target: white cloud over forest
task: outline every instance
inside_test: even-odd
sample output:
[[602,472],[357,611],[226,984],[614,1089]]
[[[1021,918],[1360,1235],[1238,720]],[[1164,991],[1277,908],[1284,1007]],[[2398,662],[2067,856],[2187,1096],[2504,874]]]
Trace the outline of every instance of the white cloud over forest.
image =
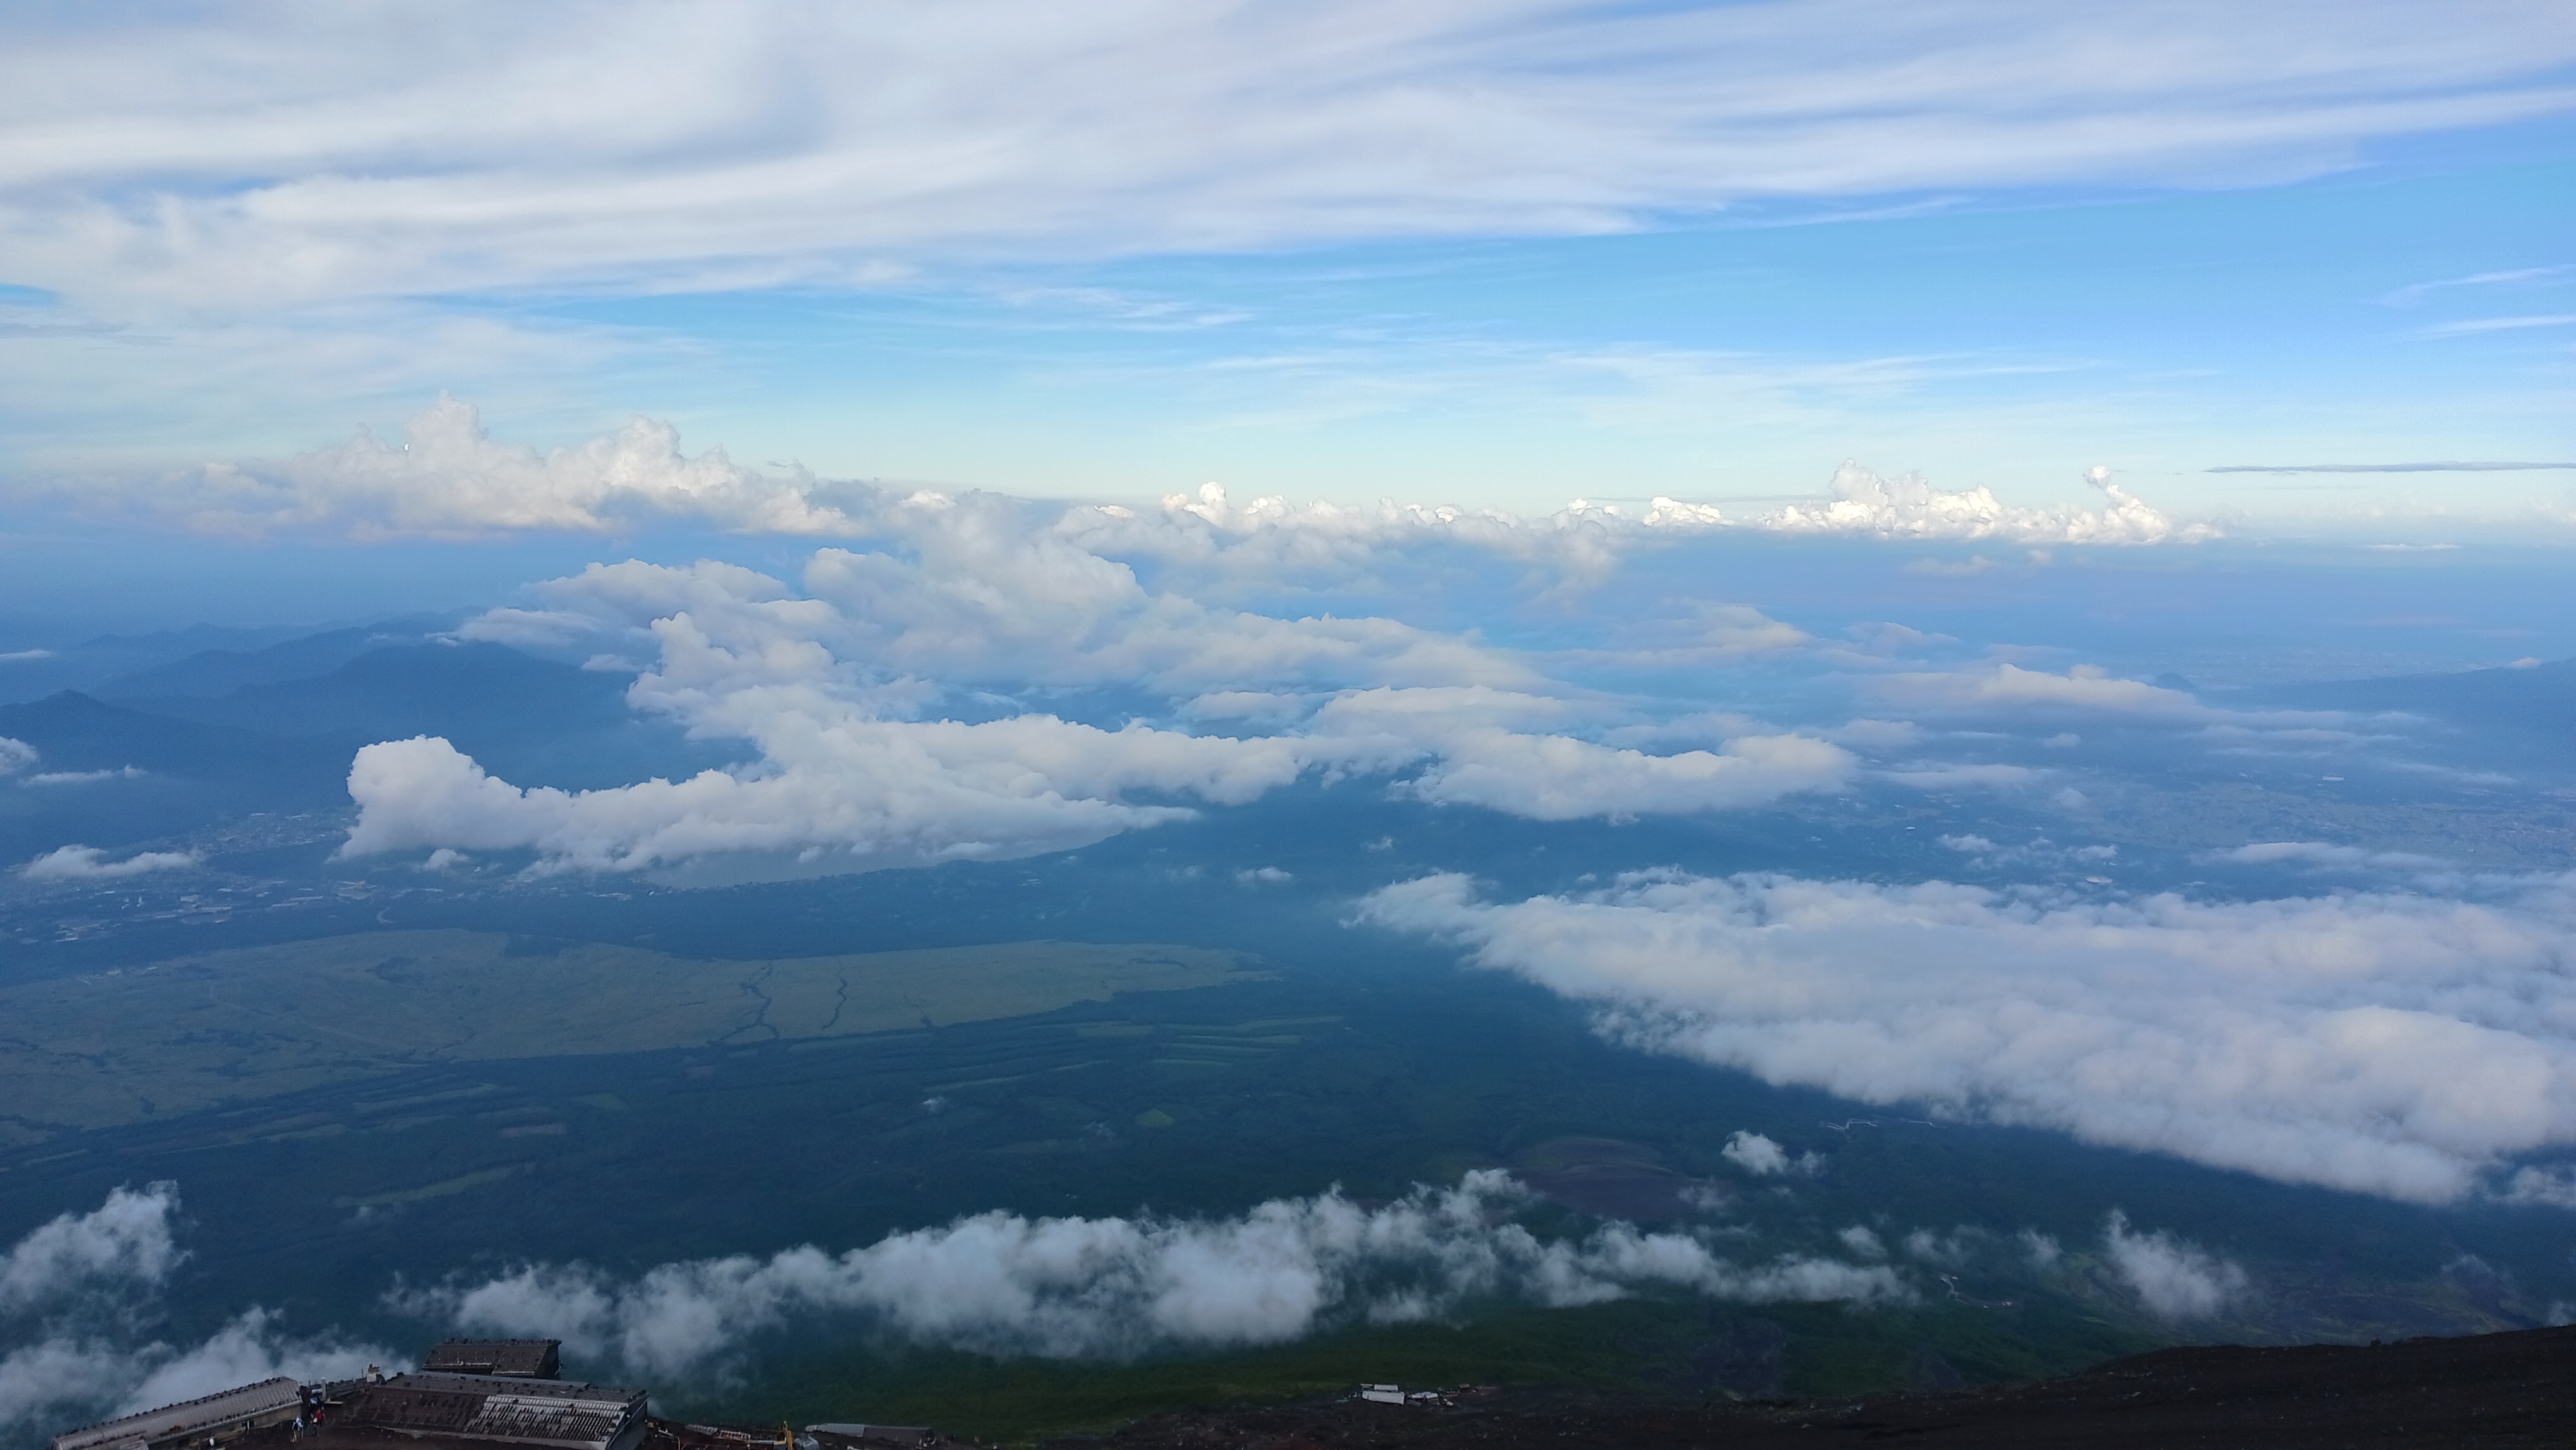
[[[1029,856],[1254,800],[1299,780],[1356,781],[1431,805],[1489,808],[1533,819],[1624,818],[1746,808],[1844,783],[1855,763],[1840,745],[1747,721],[1711,724],[1702,746],[1656,753],[1607,740],[1625,706],[1546,675],[1519,653],[1389,618],[1315,614],[1292,618],[1212,605],[1160,586],[1009,499],[913,496],[875,515],[893,537],[884,551],[821,548],[795,584],[734,565],[605,564],[536,587],[531,607],[494,610],[458,630],[467,639],[652,659],[628,698],[703,737],[745,741],[758,758],[745,767],[577,793],[504,782],[438,738],[373,743],[353,761],[349,786],[361,812],[347,852],[534,850],[550,868],[665,871],[727,855],[726,871],[798,874]],[[955,718],[958,705],[1084,690],[1144,691],[1169,703],[1168,720],[1093,724],[1024,704],[982,721]]]
[[2137,1295],[2141,1306],[2155,1318],[2178,1323],[2206,1320],[2217,1316],[2246,1296],[2250,1279],[2239,1266],[2163,1230],[2142,1233],[2132,1229],[2124,1213],[2114,1210],[2105,1224],[2105,1253],[2114,1270]]
[[286,1333],[279,1315],[256,1305],[233,1317],[201,1341],[176,1345],[149,1334],[162,1294],[185,1255],[177,1241],[179,1201],[176,1185],[161,1181],[141,1189],[116,1188],[95,1211],[60,1215],[29,1233],[0,1258],[0,1333],[9,1347],[0,1356],[0,1431],[39,1439],[71,1423],[173,1403],[285,1373],[304,1379],[353,1376],[370,1363],[395,1363],[385,1350],[330,1339],[298,1339]]
[[1915,1291],[1890,1268],[1797,1254],[1741,1263],[1689,1231],[1648,1232],[1614,1221],[1579,1239],[1541,1239],[1509,1218],[1528,1194],[1499,1170],[1476,1170],[1448,1190],[1420,1187],[1388,1205],[1365,1207],[1336,1192],[1262,1202],[1236,1218],[1035,1218],[995,1211],[903,1233],[839,1254],[804,1245],[761,1258],[746,1255],[663,1264],[628,1278],[577,1265],[529,1265],[493,1277],[396,1294],[396,1304],[471,1333],[561,1335],[575,1351],[663,1383],[715,1375],[755,1337],[827,1315],[858,1316],[917,1344],[1053,1358],[1117,1358],[1170,1349],[1217,1349],[1283,1343],[1330,1326],[1439,1319],[1483,1299],[1565,1306],[1605,1302],[1645,1289],[1676,1289],[1734,1302],[1884,1302],[1909,1300]]
[[2111,902],[1929,882],[1905,887],[1760,874],[1723,878],[1637,873],[1593,893],[1488,903],[1466,877],[1444,873],[1385,888],[1365,900],[1367,918],[1462,943],[1479,964],[1516,972],[1604,1010],[1603,1029],[1618,1039],[1876,1103],[1922,1103],[1954,1116],[2059,1129],[2091,1142],[2164,1153],[2273,1178],[2428,1202],[2456,1201],[2512,1155],[2576,1140],[2576,998],[2565,969],[2576,953],[2576,877],[2534,878],[2508,899],[2486,904],[2396,893],[2211,903],[2168,894]]
[[101,1207],[86,1214],[62,1214],[29,1233],[0,1258],[0,1314],[23,1314],[99,1286],[150,1286],[159,1283],[180,1259],[171,1224],[178,1203],[175,1186],[163,1181],[141,1189],[113,1189]]

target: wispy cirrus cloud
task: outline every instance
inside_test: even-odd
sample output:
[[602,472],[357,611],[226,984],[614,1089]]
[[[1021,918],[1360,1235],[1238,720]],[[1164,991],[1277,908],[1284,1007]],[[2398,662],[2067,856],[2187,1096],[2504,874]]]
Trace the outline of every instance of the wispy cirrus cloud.
[[1928,9],[1857,0],[1606,12],[1559,3],[1211,11],[1141,0],[1070,13],[998,0],[932,11],[774,3],[703,10],[484,6],[431,32],[370,22],[324,5],[66,13],[19,22],[0,75],[21,116],[0,181],[0,271],[81,298],[288,300],[612,282],[661,290],[879,281],[936,255],[1231,248],[1374,237],[1596,233],[1755,196],[1843,197],[2043,182],[2186,182],[2331,170],[2366,139],[2564,112],[2572,102],[2553,75],[2576,51],[2576,30],[2551,8],[2477,0],[2429,12],[2398,4],[2231,6],[2184,0],[2084,12],[2028,2]]
[[2420,330],[2422,335],[2438,337],[2576,326],[2576,313],[2534,314],[2468,319],[2433,325]]

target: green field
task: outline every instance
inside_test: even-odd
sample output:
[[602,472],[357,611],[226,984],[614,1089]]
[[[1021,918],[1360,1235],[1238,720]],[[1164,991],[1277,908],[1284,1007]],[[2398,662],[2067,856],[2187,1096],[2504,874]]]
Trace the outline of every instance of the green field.
[[1193,947],[1045,942],[756,961],[687,958],[623,945],[531,943],[504,934],[435,930],[374,933],[200,954],[118,970],[0,988],[0,1100],[21,1141],[61,1128],[95,1128],[179,1115],[223,1103],[275,1096],[424,1065],[827,1039],[1025,1016],[1128,993],[1185,991],[1249,978],[1239,954]]

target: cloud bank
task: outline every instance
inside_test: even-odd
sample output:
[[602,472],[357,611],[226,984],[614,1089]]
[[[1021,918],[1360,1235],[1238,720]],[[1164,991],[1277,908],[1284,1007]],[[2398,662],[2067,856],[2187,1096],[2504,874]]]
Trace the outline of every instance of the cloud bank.
[[1599,583],[1630,553],[1711,534],[1752,533],[1923,541],[1988,541],[2036,546],[2194,544],[2220,536],[2213,524],[2176,520],[2122,490],[2103,468],[2086,475],[2106,500],[2103,508],[2008,506],[1983,486],[1944,492],[1914,473],[1888,479],[1848,462],[1830,479],[1828,499],[1734,517],[1713,506],[1659,498],[1638,512],[1578,499],[1548,517],[1388,500],[1365,506],[1264,495],[1238,505],[1218,483],[1164,497],[1151,513],[1116,505],[1036,505],[985,494],[896,489],[793,471],[776,475],[733,463],[721,447],[688,456],[672,424],[638,416],[618,433],[547,451],[492,439],[473,404],[443,395],[387,442],[362,429],[351,441],[274,461],[240,460],[148,477],[10,478],[6,492],[18,502],[229,538],[486,539],[531,532],[629,536],[644,529],[682,527],[740,534],[894,540],[933,555],[1000,527],[1098,561],[1151,561],[1207,584],[1361,575],[1427,550],[1456,550],[1529,564],[1570,583]]
[[1955,1116],[2060,1129],[2090,1142],[2161,1152],[2278,1179],[2435,1203],[2457,1200],[2511,1155],[2576,1140],[2576,877],[2537,878],[2495,904],[2382,893],[2212,904],[2168,894],[2114,902],[1932,882],[1905,887],[1755,874],[1720,879],[1650,871],[1585,895],[1487,903],[1467,877],[1444,873],[1384,888],[1363,901],[1367,920],[1461,942],[1474,959],[1604,1007],[1603,1028],[1619,1039],[1877,1103],[1916,1102]]
[[1385,1207],[1365,1208],[1336,1192],[1264,1202],[1236,1219],[1027,1218],[997,1211],[901,1234],[837,1255],[806,1245],[763,1258],[740,1256],[665,1264],[625,1280],[582,1266],[532,1265],[486,1280],[396,1294],[395,1303],[470,1333],[562,1335],[578,1352],[661,1382],[706,1377],[755,1337],[819,1315],[856,1316],[911,1343],[1053,1358],[1117,1358],[1156,1350],[1229,1348],[1289,1342],[1330,1324],[1407,1322],[1445,1317],[1476,1301],[1507,1298],[1557,1307],[1602,1302],[1648,1288],[1677,1289],[1736,1302],[1878,1302],[1908,1299],[1913,1292],[1891,1269],[1795,1255],[1747,1266],[1722,1257],[1699,1237],[1611,1223],[1580,1240],[1541,1240],[1506,1217],[1527,1195],[1501,1171],[1477,1170],[1449,1189],[1420,1188]]
[[[1379,778],[1397,795],[1434,806],[1481,807],[1546,821],[1742,809],[1846,781],[1855,762],[1838,744],[1746,723],[1704,747],[1657,754],[1604,740],[1618,703],[1544,676],[1519,654],[1386,618],[1282,617],[1205,604],[1171,588],[1149,588],[1131,565],[1101,556],[1005,499],[913,498],[887,514],[908,529],[901,552],[817,551],[797,586],[735,565],[601,565],[535,589],[537,607],[496,610],[458,630],[465,639],[655,658],[628,693],[636,708],[682,721],[695,736],[745,741],[758,759],[737,769],[573,794],[497,780],[441,738],[380,742],[358,752],[348,782],[361,813],[346,852],[532,850],[547,869],[666,870],[715,855],[733,858],[726,870],[797,874],[1009,858],[1065,849],[1260,797],[1301,779]],[[1096,690],[1158,696],[1169,717],[1095,724],[1020,705],[1022,699]]]
[[39,1310],[86,1291],[119,1286],[156,1286],[180,1259],[171,1223],[178,1205],[176,1184],[161,1181],[141,1190],[114,1189],[100,1208],[84,1215],[63,1214],[34,1230],[0,1259],[0,1315],[17,1315]]
[[[1551,670],[1685,671],[1807,652],[1872,671],[1947,638],[1881,623],[1855,649],[1740,605],[1696,601],[1692,618],[1643,624],[1651,644],[1534,656],[1384,615],[1257,610],[1227,600],[1359,597],[1418,612],[1468,571],[1526,567],[1522,598],[1600,585],[1630,555],[1738,528],[1885,538],[2148,544],[2199,538],[2099,478],[2105,510],[2027,510],[1846,467],[1833,505],[1729,521],[1718,510],[1660,500],[1642,515],[1579,503],[1547,519],[1409,506],[1234,504],[1219,487],[1165,500],[1161,512],[761,477],[712,453],[686,457],[669,429],[650,424],[549,454],[489,440],[466,405],[443,399],[396,448],[367,437],[275,467],[210,469],[146,494],[163,515],[201,529],[466,537],[534,528],[613,533],[664,518],[721,528],[850,537],[812,553],[795,581],[730,564],[596,564],[464,625],[458,637],[563,653],[639,673],[629,701],[704,738],[743,742],[748,765],[578,795],[495,778],[442,739],[377,742],[354,760],[349,785],[362,814],[347,851],[531,851],[546,869],[684,872],[722,856],[724,880],[998,859],[1066,849],[1310,781],[1380,778],[1400,798],[1556,822],[1742,809],[1846,784],[1857,761],[1835,741],[1704,708],[1682,722],[1638,722],[1631,701],[1552,676]],[[2208,722],[2252,721],[2137,682],[2005,666],[1988,675],[1895,672],[1877,682],[1888,697],[1936,709],[2081,706]],[[1988,764],[1889,776],[1925,787],[2027,783],[2028,767]],[[163,867],[57,851],[35,875],[93,876]],[[1150,697],[1114,719],[1087,719],[1048,703],[1091,692]]]
[[719,448],[688,458],[670,424],[637,418],[618,434],[546,453],[490,439],[473,405],[445,396],[406,423],[400,443],[387,443],[364,431],[344,445],[293,456],[282,463],[220,463],[142,484],[105,501],[196,532],[249,537],[314,533],[370,541],[397,538],[466,539],[528,530],[621,534],[655,524],[682,522],[723,530],[803,535],[860,533],[861,524],[810,497],[817,487],[809,478],[776,479],[732,463]]

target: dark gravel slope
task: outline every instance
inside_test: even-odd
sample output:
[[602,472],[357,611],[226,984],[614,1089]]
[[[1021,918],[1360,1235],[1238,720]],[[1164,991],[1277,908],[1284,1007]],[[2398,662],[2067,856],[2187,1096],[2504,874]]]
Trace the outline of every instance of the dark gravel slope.
[[1105,1439],[1054,1441],[1048,1450],[1409,1450],[1616,1447],[1818,1447],[1899,1444],[1909,1447],[2054,1447],[2117,1450],[2175,1447],[2564,1447],[2576,1443],[2576,1327],[2447,1339],[2416,1339],[2380,1347],[2182,1348],[2116,1361],[2065,1379],[1936,1395],[1891,1396],[1854,1401],[1670,1406],[1560,1396],[1472,1395],[1447,1408],[1403,1408],[1342,1400],[1268,1408],[1173,1413],[1142,1421]]

